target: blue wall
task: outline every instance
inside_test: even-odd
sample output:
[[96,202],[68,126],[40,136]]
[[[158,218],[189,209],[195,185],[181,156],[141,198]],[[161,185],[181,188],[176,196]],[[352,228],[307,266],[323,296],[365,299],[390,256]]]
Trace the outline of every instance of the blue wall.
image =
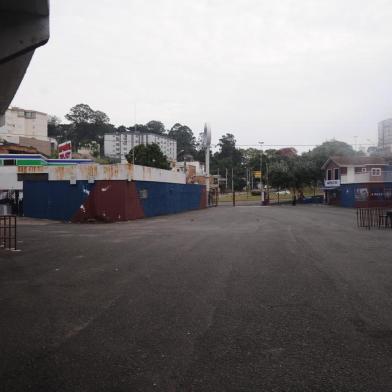
[[69,181],[24,181],[23,186],[23,210],[24,216],[48,219],[69,221],[87,198],[94,184],[90,184],[86,181],[77,181],[76,185],[71,185]]
[[[86,181],[77,181],[76,185],[72,185],[67,181],[24,181],[23,196],[23,207],[24,215],[29,217],[69,221],[73,218],[80,209],[81,205],[86,202],[91,192],[98,182],[90,184]],[[140,191],[145,190],[146,198],[140,198],[140,203],[145,217],[176,213],[201,208],[204,186],[193,184],[181,184],[165,183],[145,181],[135,181],[137,193],[134,197],[139,197]],[[131,199],[122,201],[126,204],[131,204]],[[112,200],[116,200],[115,196]]]
[[340,192],[340,205],[344,207],[354,207],[355,205],[355,190],[357,186],[357,184],[346,184],[341,186],[339,190]]
[[[339,189],[340,201],[340,206],[345,207],[373,207],[390,206],[392,203],[392,199],[389,191],[392,187],[392,183],[363,183],[359,184],[345,184],[341,185]],[[364,198],[359,197],[361,189],[365,189],[367,193]],[[358,189],[357,200],[356,197],[356,193]]]
[[142,190],[147,190],[148,195],[146,199],[140,199],[144,212],[144,216],[149,217],[159,215],[177,213],[194,209],[199,209],[200,205],[202,190],[202,186],[193,184],[182,184],[164,183],[145,181],[136,181],[136,186],[139,193]]

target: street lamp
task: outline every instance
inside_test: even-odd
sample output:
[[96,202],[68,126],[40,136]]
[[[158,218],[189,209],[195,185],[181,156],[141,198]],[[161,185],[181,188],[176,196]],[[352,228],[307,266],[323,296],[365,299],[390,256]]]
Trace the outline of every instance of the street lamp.
[[258,143],[260,146],[260,183],[261,201],[261,205],[263,205],[264,201],[263,183],[262,180],[262,156],[263,154],[262,147],[264,143],[265,142],[258,142]]

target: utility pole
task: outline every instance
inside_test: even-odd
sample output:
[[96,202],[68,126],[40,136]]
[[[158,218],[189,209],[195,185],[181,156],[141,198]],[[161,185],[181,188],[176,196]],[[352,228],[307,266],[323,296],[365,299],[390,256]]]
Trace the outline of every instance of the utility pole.
[[217,189],[219,194],[220,190],[220,179],[219,168],[217,169],[218,181],[218,188]]
[[264,142],[258,142],[260,146],[260,183],[261,201],[261,205],[263,205],[264,201],[263,183],[262,180],[262,155],[263,157],[262,144],[263,146]]
[[235,206],[235,198],[234,187],[234,183],[233,179],[234,181],[233,166],[232,168],[232,182],[231,180],[232,184],[231,182],[232,188],[232,192],[233,202],[233,206]]
[[134,131],[133,140],[132,151],[133,151],[132,158],[132,162],[134,166],[135,164],[135,139],[137,130],[136,117],[136,101],[134,104],[134,124],[135,122]]
[[246,185],[247,199],[249,195],[249,169],[247,166],[246,171]]
[[228,181],[228,169],[226,168],[225,172],[226,171],[225,186],[225,193],[227,193]]
[[267,201],[269,204],[269,172],[268,163],[266,163],[266,177],[267,193]]
[[210,157],[211,135],[211,128],[209,124],[205,122],[204,128],[203,143],[205,147],[205,167],[206,173],[205,177],[206,181],[206,204],[208,208],[210,197],[210,193],[209,195],[210,189]]

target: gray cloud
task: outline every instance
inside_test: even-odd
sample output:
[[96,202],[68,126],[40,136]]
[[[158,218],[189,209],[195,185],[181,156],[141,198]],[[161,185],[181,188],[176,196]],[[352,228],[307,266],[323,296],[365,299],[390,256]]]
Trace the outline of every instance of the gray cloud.
[[83,1],[69,0],[65,2],[52,2],[51,41],[37,52],[13,104],[36,109],[63,116],[73,104],[83,102],[108,113],[114,124],[133,124],[135,102],[138,123],[154,119],[162,120],[168,128],[176,122],[187,123],[197,133],[206,119],[212,123],[215,142],[223,132],[234,132],[240,144],[253,144],[260,140],[273,144],[313,144],[335,137],[352,143],[356,134],[363,143],[368,138],[375,140],[377,122],[392,115],[391,94],[391,72],[392,2],[383,0],[298,0],[264,1],[260,0],[232,1],[209,0],[189,1],[181,0]]

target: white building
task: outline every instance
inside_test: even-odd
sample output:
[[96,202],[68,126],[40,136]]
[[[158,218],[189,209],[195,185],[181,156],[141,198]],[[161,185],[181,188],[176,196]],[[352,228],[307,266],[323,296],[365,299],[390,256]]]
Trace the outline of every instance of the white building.
[[392,152],[392,119],[387,119],[378,123],[378,147],[384,152]]
[[57,140],[48,137],[48,117],[46,113],[31,110],[27,110],[16,107],[11,107],[6,112],[4,116],[4,124],[0,128],[0,142],[5,141],[9,143],[13,143],[28,147],[34,147],[39,152],[48,156],[57,148]]
[[4,125],[0,127],[0,138],[12,143],[19,143],[20,137],[34,138],[43,141],[51,141],[48,137],[48,117],[46,113],[31,110],[27,110],[16,107],[10,107],[5,114],[5,121]]
[[195,175],[200,176],[205,175],[205,164],[201,162],[197,161],[180,161],[182,162],[177,162],[174,169],[178,172],[185,172],[191,168],[195,173]]
[[176,161],[177,155],[177,141],[167,136],[153,133],[129,132],[124,133],[104,134],[104,155],[110,158],[120,159],[122,163],[126,161],[125,155],[127,155],[131,149],[138,145],[142,144],[146,145],[154,143],[158,145],[163,153],[168,159],[170,161]]

